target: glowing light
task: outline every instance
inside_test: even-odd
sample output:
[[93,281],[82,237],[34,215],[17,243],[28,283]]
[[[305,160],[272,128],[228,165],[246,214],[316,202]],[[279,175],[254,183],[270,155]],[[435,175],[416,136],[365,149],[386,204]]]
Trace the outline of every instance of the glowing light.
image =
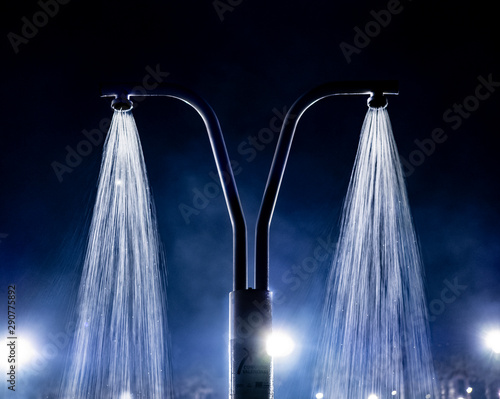
[[120,179],[116,179],[115,182],[116,186],[121,186],[123,183],[124,182]]
[[26,339],[20,338],[19,343],[20,350],[19,353],[19,360],[21,364],[28,364],[37,354],[37,352],[30,341]]
[[120,397],[120,399],[132,399],[132,394],[129,392],[123,392]]
[[426,399],[430,399],[431,397],[430,393],[429,395],[428,393],[425,397]]
[[465,399],[461,396],[456,399]]
[[500,330],[496,330],[488,333],[486,337],[486,345],[494,352],[498,354],[500,354]]
[[378,399],[378,396],[374,394],[372,394],[368,396],[368,399]]
[[466,390],[467,393],[471,393],[473,390],[473,388],[472,387],[468,387]]
[[396,389],[395,391],[394,389],[391,393],[392,396],[395,396],[397,393]]
[[315,395],[316,399],[323,399],[324,396],[323,393],[319,392]]
[[283,357],[288,355],[292,353],[295,347],[295,343],[290,336],[282,332],[277,331],[274,332],[268,337],[266,345],[266,350],[268,354],[273,357]]
[[[15,360],[24,366],[29,364],[38,354],[33,345],[30,339],[22,337],[14,340],[14,346],[13,344],[12,349],[14,352]],[[2,343],[0,350],[0,362],[3,366],[8,365],[8,356],[10,355],[11,351],[11,346],[7,346],[11,341],[6,339]]]

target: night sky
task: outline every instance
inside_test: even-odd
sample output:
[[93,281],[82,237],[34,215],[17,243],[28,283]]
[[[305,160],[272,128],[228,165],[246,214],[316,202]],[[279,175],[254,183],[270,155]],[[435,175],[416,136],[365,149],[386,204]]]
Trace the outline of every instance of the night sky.
[[[425,267],[425,284],[431,319],[432,350],[438,359],[460,354],[491,361],[482,341],[486,330],[500,326],[500,215],[498,113],[500,102],[500,65],[497,15],[488,3],[447,1],[431,2],[400,0],[363,2],[315,1],[310,2],[229,0],[187,1],[115,1],[99,2],[31,0],[6,4],[2,13],[2,110],[0,158],[0,303],[7,303],[7,285],[16,283],[18,299],[17,315],[19,336],[28,337],[39,354],[38,362],[19,374],[19,391],[10,396],[25,399],[48,397],[57,388],[71,337],[71,325],[102,152],[103,137],[112,114],[109,99],[100,98],[100,83],[123,81],[152,85],[159,81],[183,84],[207,99],[219,117],[230,158],[238,163],[236,178],[249,230],[249,264],[253,266],[254,226],[278,136],[276,123],[301,93],[328,81],[398,79],[401,95],[389,98],[388,109],[405,172],[409,198]],[[194,201],[213,183],[216,170],[203,122],[192,108],[171,98],[146,98],[134,109],[157,211],[159,227],[168,269],[168,314],[173,375],[178,398],[203,398],[203,392],[218,398],[227,394],[228,293],[232,288],[232,228],[221,191],[209,191],[206,201]],[[290,330],[299,345],[294,356],[276,363],[276,397],[311,397],[311,375],[329,260],[321,261],[313,271],[300,267],[318,246],[331,246],[338,232],[338,223],[366,109],[366,97],[334,97],[317,103],[301,118],[273,219],[270,238],[270,285],[277,298],[274,308],[274,325]],[[198,211],[188,215],[180,211],[188,206]],[[272,134],[259,134],[266,127]]]

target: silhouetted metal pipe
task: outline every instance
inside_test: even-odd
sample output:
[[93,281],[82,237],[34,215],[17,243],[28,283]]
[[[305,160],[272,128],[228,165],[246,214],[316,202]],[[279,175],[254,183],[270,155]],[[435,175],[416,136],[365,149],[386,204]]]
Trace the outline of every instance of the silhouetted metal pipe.
[[218,119],[215,113],[208,103],[198,95],[190,90],[175,84],[161,83],[153,90],[147,90],[137,84],[102,85],[101,89],[101,97],[114,97],[112,108],[119,110],[128,110],[134,107],[129,97],[156,96],[164,96],[178,99],[188,104],[196,110],[204,121],[208,134],[217,169],[221,183],[233,229],[233,290],[245,290],[247,286],[247,248],[246,225],[233,172]]
[[269,284],[269,229],[274,209],[297,125],[302,115],[311,105],[324,98],[339,95],[370,95],[369,104],[376,104],[378,99],[386,95],[398,95],[398,81],[359,81],[357,82],[333,82],[324,84],[313,89],[306,93],[297,100],[288,111],[283,123],[264,194],[256,226],[255,271],[255,289],[260,290],[268,290]]

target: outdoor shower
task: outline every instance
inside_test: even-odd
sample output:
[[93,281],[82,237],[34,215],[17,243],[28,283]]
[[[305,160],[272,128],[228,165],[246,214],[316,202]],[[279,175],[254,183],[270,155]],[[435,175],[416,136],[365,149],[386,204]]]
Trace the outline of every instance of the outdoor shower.
[[267,290],[269,285],[269,228],[280,187],[297,125],[301,117],[308,108],[319,100],[332,96],[343,95],[369,95],[367,105],[373,108],[385,107],[387,103],[386,95],[398,95],[398,81],[362,81],[360,82],[333,82],[324,84],[309,91],[296,100],[287,113],[284,119],[264,194],[257,222],[256,233],[256,248],[255,285],[256,289]]
[[269,229],[274,209],[298,122],[305,111],[312,105],[323,98],[339,95],[367,95],[369,108],[384,108],[387,104],[386,95],[398,95],[398,83],[394,81],[358,81],[356,82],[334,82],[321,85],[301,96],[292,106],[284,119],[262,201],[256,226],[255,257],[255,280],[253,289],[248,287],[247,245],[246,224],[230,162],[217,116],[207,102],[191,91],[180,86],[163,83],[153,90],[135,89],[138,85],[130,84],[104,85],[101,89],[102,97],[113,97],[112,108],[116,111],[130,111],[133,107],[132,97],[153,96],[164,96],[178,99],[192,106],[202,118],[206,127],[233,228],[233,290],[230,294],[229,327],[229,399],[270,399],[274,397],[272,357],[266,352],[266,340],[272,329],[272,294],[269,290]]
[[[105,85],[101,87],[101,97],[113,97],[112,108],[121,111],[129,110],[134,107],[130,97],[154,96],[176,98],[192,106],[199,114],[205,123],[220,180],[232,225],[233,231],[233,290],[243,290],[247,288],[247,253],[246,224],[237,188],[222,132],[217,116],[208,103],[195,93],[183,87],[173,84],[161,83],[153,90],[147,90],[143,88],[134,91],[133,87],[141,87],[137,85]],[[227,180],[223,177],[227,173]]]

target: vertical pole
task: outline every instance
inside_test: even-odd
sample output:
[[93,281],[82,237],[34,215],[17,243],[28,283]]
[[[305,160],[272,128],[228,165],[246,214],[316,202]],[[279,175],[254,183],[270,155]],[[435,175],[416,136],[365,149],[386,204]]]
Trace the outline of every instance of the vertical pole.
[[274,399],[273,374],[273,366],[272,357],[267,353],[266,346],[267,339],[272,329],[272,293],[268,291],[248,289],[246,290],[234,291],[230,293],[230,313],[229,356],[230,361],[229,384],[229,399]]

